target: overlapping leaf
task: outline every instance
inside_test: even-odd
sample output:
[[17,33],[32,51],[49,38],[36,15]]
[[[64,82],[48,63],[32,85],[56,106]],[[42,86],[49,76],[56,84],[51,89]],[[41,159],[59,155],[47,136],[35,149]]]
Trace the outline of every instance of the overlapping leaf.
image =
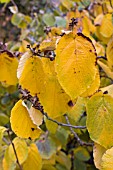
[[96,143],[95,142],[93,149],[94,165],[95,163],[96,168],[100,169],[101,167],[102,157],[106,150],[105,148],[100,145]]
[[76,34],[70,33],[68,34],[63,36],[60,40],[57,46],[56,53],[56,70],[58,77],[58,79],[61,85],[68,95],[70,95],[71,98],[75,98],[77,97],[87,90],[91,85],[95,78],[96,74],[96,69],[95,65],[96,57],[95,50],[90,40],[82,34]]
[[104,153],[104,154],[102,158],[101,166],[101,170],[112,170],[113,168],[112,169],[113,165],[113,147],[109,149]]
[[[14,139],[13,142],[16,152],[20,165],[21,164],[27,159],[28,153],[28,148],[26,142],[24,140],[17,137],[17,138]],[[14,150],[12,146],[12,144],[10,144],[9,148],[9,152],[8,150],[11,160],[16,163],[17,159],[15,155]]]
[[16,133],[14,134],[17,134],[17,136],[24,138],[34,139],[38,137],[39,137],[41,130],[38,128],[37,127],[32,121],[29,115],[27,108],[26,109],[25,105],[22,104],[22,100],[19,100],[15,105],[12,110],[11,113],[11,118],[10,118],[12,130]]
[[54,61],[50,61],[50,60],[46,58],[42,58],[44,59],[42,60],[45,73],[46,77],[45,79],[45,83],[43,89],[44,87],[44,93],[40,94],[40,99],[41,103],[44,107],[44,111],[47,112],[50,117],[54,117],[54,118],[63,115],[61,114],[65,114],[70,108],[68,104],[68,103],[70,100],[70,98],[65,92],[62,88],[57,79],[57,78],[54,67]]
[[39,92],[40,94],[43,89],[44,81],[45,76],[44,78],[44,73],[42,63],[41,58],[40,58],[37,56],[29,56],[29,54],[28,54],[24,56],[23,57],[21,61],[20,59],[18,74],[19,79],[19,83],[22,87],[24,90],[24,88],[30,91],[32,95],[38,94]]
[[13,55],[13,54],[7,51],[4,51],[0,52],[0,81],[8,85],[16,85],[18,81],[16,74],[18,65],[18,61]]
[[98,93],[92,96],[87,104],[87,126],[90,136],[92,140],[106,148],[110,148],[112,146],[113,140],[113,132],[112,134],[113,126],[113,99],[110,95],[106,94],[104,94],[101,92]]
[[23,170],[29,170],[27,169],[31,170],[29,169],[36,170],[41,170],[42,166],[42,159],[37,148],[35,144],[31,144],[29,148],[27,160],[24,162],[23,166]]

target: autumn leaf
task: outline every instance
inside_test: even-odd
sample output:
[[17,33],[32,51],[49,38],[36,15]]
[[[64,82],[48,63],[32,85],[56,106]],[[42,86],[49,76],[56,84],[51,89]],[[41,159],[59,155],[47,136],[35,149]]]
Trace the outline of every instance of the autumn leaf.
[[29,115],[28,111],[25,106],[25,103],[23,106],[22,101],[23,100],[19,100],[15,105],[12,110],[11,112],[11,116],[10,119],[12,130],[16,133],[14,134],[18,134],[16,135],[23,138],[35,139],[38,138],[41,132],[41,130],[34,124]]
[[101,167],[102,157],[106,150],[105,148],[100,145],[96,143],[94,143],[93,151],[94,163],[96,167],[96,168],[101,169]]
[[[27,159],[28,153],[28,148],[26,143],[25,140],[21,139],[17,137],[16,138],[15,137],[13,141],[12,141],[14,145],[18,159],[20,164],[21,164]],[[8,150],[10,157],[10,159],[14,162],[16,163],[17,160],[15,155],[14,150],[12,146],[12,145],[11,143]]]
[[[40,92],[44,90],[43,89],[44,81],[45,77],[42,64],[41,58],[40,58],[37,56],[32,56],[27,53],[28,54],[24,55],[22,59],[20,59],[18,74],[19,79],[19,83],[22,87],[24,90],[24,88],[30,91],[32,95],[37,95],[35,94],[42,93]],[[32,83],[29,83],[30,82]]]
[[35,144],[32,143],[29,148],[28,152],[28,156],[27,159],[23,164],[23,170],[29,170],[27,169],[37,170],[41,170],[42,166],[42,159],[39,153],[38,149]]
[[101,168],[101,170],[112,170],[113,158],[113,147],[112,147],[106,151],[102,157]]
[[16,85],[18,81],[16,74],[18,65],[18,61],[13,55],[13,54],[8,51],[1,51],[0,54],[0,81],[8,85]]
[[113,131],[113,99],[110,95],[106,94],[104,94],[101,92],[98,93],[92,96],[89,100],[87,104],[87,110],[86,108],[87,114],[87,126],[90,136],[92,140],[106,148],[110,148],[112,146],[113,140],[112,129]]
[[82,34],[81,33],[77,34],[70,33],[68,34],[63,36],[60,40],[57,46],[56,53],[56,60],[55,65],[58,78],[59,81],[61,85],[68,95],[73,99],[77,97],[86,91],[91,85],[95,78],[96,74],[97,71],[95,66],[96,56],[94,47],[89,39]]

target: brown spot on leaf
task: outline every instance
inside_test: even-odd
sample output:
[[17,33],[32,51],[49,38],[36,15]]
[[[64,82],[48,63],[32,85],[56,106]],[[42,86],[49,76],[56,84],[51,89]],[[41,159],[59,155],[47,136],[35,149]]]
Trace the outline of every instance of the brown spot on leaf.
[[71,99],[67,104],[69,105],[67,106],[73,107],[74,105]]
[[36,130],[34,129],[36,128],[31,128],[32,131]]
[[108,94],[108,93],[107,89],[106,92],[105,90],[103,94]]

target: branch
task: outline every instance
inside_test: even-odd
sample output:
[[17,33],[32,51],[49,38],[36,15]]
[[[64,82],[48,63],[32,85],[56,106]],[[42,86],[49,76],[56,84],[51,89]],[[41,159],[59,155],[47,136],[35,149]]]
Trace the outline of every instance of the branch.
[[62,123],[55,120],[51,118],[46,114],[48,113],[43,113],[44,117],[45,115],[47,119],[55,123],[60,126],[63,126],[71,128],[80,129],[86,129],[86,126],[76,126],[69,124]]
[[21,87],[22,86],[19,86],[19,90],[22,95],[22,99],[26,99],[26,100],[30,101],[35,109],[40,110],[41,113],[49,120],[55,123],[60,126],[70,127],[68,128],[72,127],[71,128],[80,129],[84,129],[87,127],[85,126],[76,126],[69,124],[62,123],[55,120],[51,118],[47,115],[48,114],[44,112],[43,106],[41,106],[41,105],[37,96],[37,95],[33,97],[34,96],[31,96],[29,91],[26,89],[23,90]]
[[[82,146],[84,145],[85,146],[93,146],[93,143],[89,143],[85,142],[82,141],[77,134],[73,129],[71,126],[70,126],[70,130],[76,139],[78,143]],[[66,115],[64,115],[68,125],[71,125],[70,124],[69,120],[67,115]]]
[[16,161],[18,165],[20,170],[24,170],[23,169],[20,163],[19,162],[19,161],[15,147],[13,142],[12,141],[10,134],[10,132],[11,131],[7,130],[8,136],[10,140],[11,144],[13,148],[16,159]]

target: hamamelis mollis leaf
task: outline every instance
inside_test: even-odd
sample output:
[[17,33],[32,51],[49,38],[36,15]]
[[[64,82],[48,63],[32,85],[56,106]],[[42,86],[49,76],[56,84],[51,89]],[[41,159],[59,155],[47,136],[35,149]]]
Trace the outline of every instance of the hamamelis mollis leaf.
[[[21,139],[17,137],[15,139],[14,137],[13,143],[15,147],[16,152],[18,157],[19,163],[21,164],[27,159],[28,153],[28,148],[26,143],[24,139]],[[17,159],[16,161],[16,158],[13,147],[12,148],[12,144],[9,145],[9,151],[8,149],[9,155],[11,160],[16,163]]]
[[22,87],[24,90],[24,88],[30,91],[31,94],[34,95],[42,92],[40,91],[43,91],[44,79],[45,79],[44,74],[41,58],[37,56],[33,56],[27,52],[26,55],[23,56],[19,63],[18,72],[19,83]]
[[97,62],[101,68],[102,68],[109,78],[113,79],[113,71],[111,71],[111,70],[107,64],[105,60],[100,61],[102,60],[98,60]]
[[107,150],[104,154],[102,158],[101,166],[101,170],[112,170],[113,168],[113,147],[111,147],[111,148]]
[[101,167],[102,157],[106,150],[105,148],[100,145],[96,143],[94,143],[93,151],[94,163],[96,167],[96,168],[100,169]]
[[113,128],[113,99],[110,95],[106,94],[104,94],[101,92],[99,92],[91,97],[87,104],[87,126],[90,136],[92,140],[106,148],[110,148],[113,144],[113,132],[112,134]]
[[97,68],[97,73],[95,78],[93,82],[89,88],[80,96],[85,97],[93,95],[99,88],[100,84],[100,76]]
[[29,115],[31,119],[35,125],[40,126],[42,124],[43,120],[43,114],[38,110],[31,106],[31,107],[32,108],[28,109]]
[[61,85],[68,95],[73,99],[79,96],[83,93],[90,87],[94,80],[96,76],[97,70],[95,64],[96,60],[96,56],[94,47],[89,39],[82,34],[80,33],[76,34],[70,33],[66,35],[65,35],[62,37],[57,45],[56,52],[56,60],[55,65],[58,78],[59,81]]
[[13,54],[7,51],[3,51],[1,52],[0,53],[0,81],[6,84],[7,85],[16,85],[18,81],[16,74],[18,65],[18,61],[13,55]]
[[43,105],[44,109],[44,111],[48,113],[49,116],[55,118],[64,114],[70,110],[70,105],[69,107],[68,103],[71,99],[65,92],[62,88],[58,81],[55,71],[54,65],[54,61],[50,61],[50,59],[44,58],[42,60],[44,71],[46,76],[45,79],[45,83],[43,87],[44,91],[44,92],[39,95],[40,100],[42,105]]
[[41,170],[42,166],[42,159],[39,153],[37,146],[33,143],[32,143],[29,148],[28,152],[28,156],[26,161],[24,162],[23,166],[23,170],[29,170],[27,169],[31,170],[29,169],[34,170]]
[[113,71],[113,35],[107,45],[106,52],[108,63],[109,66],[112,71]]
[[11,113],[11,115],[10,120],[12,129],[15,133],[18,136],[24,138],[35,139],[40,136],[41,130],[37,127],[38,126],[34,124],[30,117],[27,109],[25,105],[25,104],[22,103],[22,100],[19,100],[15,105],[12,110]]

